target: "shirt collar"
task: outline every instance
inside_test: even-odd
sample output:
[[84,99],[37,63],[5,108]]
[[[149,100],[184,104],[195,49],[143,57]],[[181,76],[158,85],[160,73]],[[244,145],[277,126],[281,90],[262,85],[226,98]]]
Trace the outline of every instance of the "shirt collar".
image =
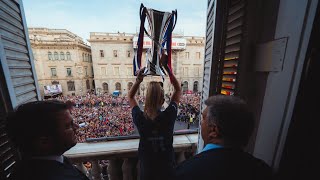
[[57,161],[61,163],[65,162],[64,161],[64,157],[62,155],[58,156],[54,155],[49,155],[51,156],[36,156],[31,158],[33,159],[48,160],[52,160]]
[[219,148],[223,148],[223,146],[211,143],[210,143],[206,145],[202,151],[203,152],[210,150]]

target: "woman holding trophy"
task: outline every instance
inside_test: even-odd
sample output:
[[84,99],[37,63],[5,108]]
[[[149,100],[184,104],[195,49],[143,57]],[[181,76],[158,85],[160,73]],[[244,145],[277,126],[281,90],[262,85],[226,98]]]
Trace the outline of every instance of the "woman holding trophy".
[[[130,107],[132,108],[132,112],[133,120],[139,132],[140,136],[139,149],[138,153],[140,164],[140,180],[162,179],[160,180],[169,179],[173,174],[173,170],[175,162],[174,158],[173,139],[174,124],[177,117],[178,105],[180,100],[181,90],[180,84],[168,66],[163,66],[166,71],[167,71],[174,89],[169,106],[163,111],[160,110],[164,102],[164,91],[161,83],[153,81],[149,83],[147,90],[144,111],[140,109],[136,100],[135,95],[141,82],[143,81],[145,68],[140,69],[137,73],[137,78],[128,95]],[[162,54],[160,62],[166,61],[167,55]]]

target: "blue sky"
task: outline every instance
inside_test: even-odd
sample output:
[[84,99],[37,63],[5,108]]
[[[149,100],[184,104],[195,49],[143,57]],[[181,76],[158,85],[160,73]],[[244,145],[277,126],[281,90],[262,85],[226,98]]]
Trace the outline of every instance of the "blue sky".
[[177,8],[178,14],[177,24],[174,32],[182,32],[187,36],[205,36],[206,8],[207,0],[23,0],[28,27],[42,27],[62,29],[67,29],[85,39],[89,39],[89,32],[109,32],[113,33],[118,32],[135,33],[140,24],[139,13],[140,4],[143,3],[146,7],[168,12]]

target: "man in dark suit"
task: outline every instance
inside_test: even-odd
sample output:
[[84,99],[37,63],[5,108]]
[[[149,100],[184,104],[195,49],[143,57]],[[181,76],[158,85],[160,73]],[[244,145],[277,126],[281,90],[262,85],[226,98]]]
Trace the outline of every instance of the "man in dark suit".
[[246,146],[254,128],[254,121],[252,113],[250,113],[245,102],[239,98],[234,96],[228,96],[218,95],[208,98],[205,102],[206,106],[207,106],[202,115],[203,116],[201,124],[201,133],[204,143],[204,149],[198,154],[179,165],[176,169],[176,179],[187,180],[192,180],[196,179],[203,180],[232,180],[236,179],[255,180],[261,180],[270,179],[272,174],[271,169],[267,164],[242,150],[244,146]]
[[29,180],[37,179],[46,180],[62,180],[66,179],[71,180],[89,180],[86,176],[73,166],[63,154],[67,150],[76,145],[77,141],[75,134],[78,127],[78,125],[74,124],[70,111],[73,105],[57,101],[37,101],[24,104],[18,107],[7,119],[7,125],[9,136],[17,147],[22,159],[17,162],[15,169],[10,179],[22,180],[20,179]]

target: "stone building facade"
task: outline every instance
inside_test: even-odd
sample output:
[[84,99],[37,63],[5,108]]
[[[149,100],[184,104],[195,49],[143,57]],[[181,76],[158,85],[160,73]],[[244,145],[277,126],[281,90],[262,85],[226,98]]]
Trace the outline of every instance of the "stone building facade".
[[28,28],[31,45],[33,53],[36,71],[41,94],[42,98],[46,95],[44,92],[44,86],[59,84],[62,86],[62,95],[82,95],[94,88],[94,84],[93,79],[94,75],[92,63],[91,48],[82,39],[82,38],[71,32],[65,29],[32,28]]
[[[136,50],[137,34],[119,33],[115,33],[91,32],[89,41],[91,45],[93,64],[93,68],[95,73],[94,78],[97,93],[111,93],[118,90],[123,94],[126,94],[135,80],[135,76],[133,76],[133,63],[134,51]],[[204,51],[204,45],[205,41],[204,37],[184,36],[173,34],[173,43],[178,42],[181,45],[176,47],[172,46],[172,69],[177,78],[183,85],[183,89],[186,93],[187,90],[197,92],[201,92],[202,82]],[[146,85],[150,80],[162,81],[161,77],[154,76],[150,77],[146,77],[140,88],[139,93],[144,94],[146,90]],[[168,77],[166,77],[164,83],[164,89],[166,93],[170,93],[173,89],[173,88]],[[145,66],[146,51],[148,47],[148,38],[145,37],[144,48],[142,59],[142,67]]]

